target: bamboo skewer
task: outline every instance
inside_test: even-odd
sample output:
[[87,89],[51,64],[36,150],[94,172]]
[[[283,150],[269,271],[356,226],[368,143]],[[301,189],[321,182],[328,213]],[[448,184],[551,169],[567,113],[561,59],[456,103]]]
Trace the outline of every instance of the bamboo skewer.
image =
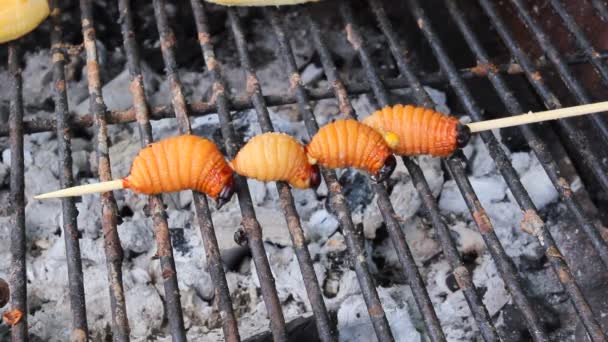
[[67,197],[82,196],[80,195],[88,194],[104,192],[125,188],[124,183],[122,179],[117,179],[119,180],[115,180],[92,184],[88,184],[72,187],[51,192],[35,196],[34,195],[34,199],[43,199],[50,198]]
[[[608,101],[595,103],[539,112],[532,112],[503,118],[470,123],[466,125],[472,133],[501,128],[510,127],[533,123],[566,118],[594,113],[608,111]],[[110,181],[93,184],[89,184],[72,187],[34,196],[34,199],[40,199],[81,196],[80,195],[104,192],[127,188],[123,179],[118,179]]]
[[510,127],[539,122],[565,118],[583,115],[600,112],[608,111],[608,101],[595,103],[539,112],[532,112],[503,118],[470,123],[466,125],[472,133],[494,129]]

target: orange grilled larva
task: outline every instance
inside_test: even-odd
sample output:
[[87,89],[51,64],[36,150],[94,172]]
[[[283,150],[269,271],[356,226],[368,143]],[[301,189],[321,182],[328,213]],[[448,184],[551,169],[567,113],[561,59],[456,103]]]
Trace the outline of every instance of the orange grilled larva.
[[306,148],[310,164],[318,164],[324,167],[333,168],[353,167],[364,170],[371,174],[372,178],[377,181],[382,181],[389,177],[396,165],[396,161],[387,142],[398,143],[389,136],[384,137],[372,128],[353,119],[337,120],[320,128]]
[[184,135],[165,139],[159,142],[152,144],[141,150],[133,162],[129,176],[124,179],[125,187],[132,189],[136,192],[146,194],[156,194],[164,192],[173,192],[188,189],[195,190],[216,198],[227,184],[232,181],[232,171],[219,150],[214,143],[206,139],[191,135]]
[[232,170],[215,144],[207,139],[191,135],[183,135],[172,137],[153,143],[142,149],[134,160],[129,174],[126,178],[100,183],[83,185],[35,196],[36,199],[59,197],[78,196],[85,194],[128,188],[137,193],[152,195],[168,192],[173,192],[190,189],[204,193],[217,200],[219,207],[229,200],[234,192],[233,175]]
[[364,119],[363,122],[382,133],[387,132],[395,133],[399,137],[397,145],[393,148],[393,152],[399,155],[413,155],[428,154],[439,157],[445,157],[450,155],[458,148],[464,147],[468,142],[470,135],[469,129],[454,117],[448,116],[432,110],[420,107],[397,105],[391,107],[387,106]]
[[318,167],[309,164],[304,147],[295,139],[287,134],[279,133],[266,133],[254,137],[245,144],[230,163],[235,172],[243,176],[256,179],[262,181],[285,181],[297,188],[315,188],[319,185],[320,179]]

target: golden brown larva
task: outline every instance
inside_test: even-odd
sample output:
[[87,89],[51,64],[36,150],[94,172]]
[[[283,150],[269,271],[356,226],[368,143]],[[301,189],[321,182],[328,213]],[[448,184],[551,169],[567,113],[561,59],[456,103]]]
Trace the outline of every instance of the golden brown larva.
[[291,136],[281,133],[266,133],[254,137],[245,144],[230,163],[235,172],[243,176],[256,179],[262,181],[285,181],[297,188],[315,188],[319,185],[320,179],[318,167],[309,164],[304,147],[304,146]]
[[141,150],[132,163],[130,174],[125,178],[113,181],[79,186],[37,196],[36,199],[58,197],[77,196],[87,193],[92,193],[125,188],[131,189],[137,193],[152,195],[168,192],[173,192],[190,189],[204,193],[217,200],[219,206],[228,201],[234,192],[233,175],[232,170],[215,144],[207,139],[191,135],[182,135],[169,138],[153,143]]
[[393,135],[389,134],[386,138],[369,126],[352,119],[337,120],[320,128],[306,148],[310,163],[330,168],[352,167],[367,171],[377,181],[383,181],[390,176],[396,166],[396,161],[387,142],[394,144],[398,143]]
[[394,154],[411,156],[413,155],[428,154],[439,157],[446,157],[453,153],[457,148],[465,146],[470,138],[470,131],[454,117],[421,107],[397,105],[392,107],[388,106],[365,118],[363,122],[382,133],[391,132],[398,136],[398,143],[393,149]]

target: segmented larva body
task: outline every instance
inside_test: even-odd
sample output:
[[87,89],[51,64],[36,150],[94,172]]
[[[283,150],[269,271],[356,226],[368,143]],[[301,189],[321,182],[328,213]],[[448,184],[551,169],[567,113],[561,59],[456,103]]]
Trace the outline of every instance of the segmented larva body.
[[314,164],[317,163],[323,167],[334,168],[352,167],[364,170],[375,176],[379,170],[383,167],[387,158],[392,155],[391,150],[383,136],[371,127],[352,119],[345,120],[337,120],[320,128],[306,148],[310,163]]
[[445,157],[451,154],[460,146],[463,139],[468,141],[468,135],[455,117],[445,115],[430,109],[408,105],[396,105],[392,107],[387,106],[364,119],[363,122],[382,133],[387,132],[392,132],[398,135],[398,144],[393,148],[393,152],[399,155],[413,155],[428,154],[439,157]]
[[166,192],[174,192],[188,189],[195,190],[216,198],[225,187],[231,186],[232,178],[232,170],[215,144],[207,139],[191,135],[183,135],[168,138],[152,144],[141,150],[133,162],[129,176],[123,179],[125,188],[129,188],[139,193],[151,195]]
[[2,0],[0,3],[0,43],[7,42],[22,37],[36,28],[50,13],[49,5],[47,0]]
[[235,172],[243,176],[256,179],[262,181],[285,181],[297,188],[305,188],[314,187],[315,170],[308,162],[306,154],[303,145],[294,138],[286,134],[280,133],[266,133],[254,137],[245,144],[230,163]]

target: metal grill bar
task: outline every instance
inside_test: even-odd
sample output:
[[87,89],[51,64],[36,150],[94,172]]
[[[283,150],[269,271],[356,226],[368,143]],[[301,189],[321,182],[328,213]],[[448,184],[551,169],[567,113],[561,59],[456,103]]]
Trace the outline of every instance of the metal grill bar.
[[[154,233],[157,244],[157,254],[159,258],[163,282],[167,316],[173,341],[185,341],[186,337],[178,283],[169,230],[163,203],[160,195],[148,196],[149,211],[153,221]],[[152,129],[148,119],[148,108],[146,100],[138,52],[134,34],[132,17],[128,0],[121,0],[118,5],[122,18],[121,27],[131,81],[130,90],[132,97],[140,134],[141,146],[144,147],[153,142]]]
[[[243,219],[242,223],[253,258],[262,293],[270,322],[270,328],[276,341],[287,341],[286,327],[281,305],[275,285],[275,282],[265,250],[261,227],[256,217],[246,179],[235,174],[235,181],[239,203]],[[214,81],[213,88],[213,98],[215,98],[224,143],[229,158],[234,158],[239,149],[241,142],[237,137],[232,126],[228,98],[225,94],[225,82],[222,76],[219,63],[216,59],[213,47],[210,43],[206,17],[202,3],[195,0],[191,2],[193,9],[202,52],[207,68],[211,73]]]
[[[428,211],[441,243],[444,254],[450,265],[459,286],[461,288],[482,335],[486,341],[499,341],[497,332],[472,280],[472,276],[464,265],[449,230],[444,223],[440,214],[436,201],[420,168],[412,158],[403,157],[403,162],[408,170],[425,206]],[[394,31],[384,9],[378,0],[368,0],[369,4],[377,19],[380,27],[389,42],[389,46],[394,56],[400,56],[404,48],[399,44]],[[427,94],[416,76],[402,58],[396,58],[395,60],[402,75],[406,77],[414,90],[414,94],[420,99],[427,98]]]
[[[426,327],[432,340],[436,341],[445,340],[439,321],[434,310],[423,281],[417,269],[408,247],[405,241],[405,237],[398,222],[395,219],[395,214],[386,190],[382,184],[374,184],[374,189],[378,197],[378,205],[380,208],[391,238],[400,260],[405,270],[408,281],[414,295],[417,305],[423,316]],[[345,2],[341,2],[340,12],[344,21],[348,40],[358,54],[370,83],[375,94],[378,95],[379,79],[371,67],[371,59],[367,50],[363,43],[356,24],[353,19],[351,7]],[[388,103],[387,99],[380,96],[376,96],[383,107]],[[353,114],[352,107],[349,113]]]
[[[526,214],[523,226],[538,223],[536,227],[532,225],[530,233],[536,236],[545,250],[545,254],[553,267],[559,280],[564,286],[575,308],[587,330],[594,339],[599,341],[606,339],[604,334],[573,276],[546,225],[538,218],[535,206],[525,191],[520,194],[520,205]],[[479,63],[489,63],[488,55],[466,21],[464,14],[457,7],[457,3],[450,1],[445,2],[452,17],[463,34],[467,43],[475,55]],[[546,170],[552,180],[558,178],[557,171],[557,166],[552,159],[548,149],[529,126],[522,126],[521,131]],[[522,112],[522,107],[500,75],[490,70],[489,78],[505,106],[511,114],[517,114]],[[571,201],[579,209],[579,204],[570,196],[566,201]]]
[[[498,340],[498,335],[490,320],[488,313],[476,292],[469,271],[464,266],[457,251],[448,229],[442,221],[434,198],[420,168],[414,163],[406,158],[406,167],[411,168],[410,173],[417,189],[421,194],[424,203],[431,215],[433,223],[437,230],[445,254],[448,259],[467,301],[471,307],[472,312],[478,323],[483,336],[488,341],[494,341]],[[312,35],[316,48],[319,53],[328,79],[333,88],[339,103],[342,112],[350,116],[354,117],[354,111],[343,88],[343,84],[336,72],[334,64],[324,43],[321,38],[320,31],[317,24],[313,21],[309,19],[309,24],[311,28]],[[356,26],[351,22],[351,30],[357,31]],[[380,191],[385,192],[384,188]],[[362,45],[361,49],[365,49]]]
[[[537,22],[533,19],[521,0],[511,0],[517,10],[519,16],[533,34],[543,51],[549,58],[554,65],[563,81],[575,97],[580,104],[585,104],[593,102],[588,93],[578,81],[567,66],[561,55],[549,40],[544,31]],[[593,114],[588,116],[595,124],[594,126],[598,131],[606,143],[608,143],[608,126],[603,117],[598,114]],[[579,37],[576,37],[577,43],[580,43]]]
[[597,52],[588,39],[583,31],[571,15],[567,12],[563,4],[560,0],[551,0],[551,3],[554,9],[562,19],[570,32],[574,35],[576,43],[583,51],[600,76],[605,86],[608,85],[608,69],[604,64],[602,60],[597,56]]
[[[51,0],[50,5],[52,26],[51,35],[51,44],[53,79],[53,94],[55,105],[59,159],[58,166],[60,177],[60,184],[62,188],[70,187],[74,185],[72,170],[71,132],[67,125],[68,109],[65,76],[65,51],[61,48],[63,41],[63,35],[60,16],[61,10],[56,0]],[[72,335],[74,339],[87,340],[88,333],[82,264],[79,241],[79,233],[77,223],[77,214],[74,197],[62,198],[63,222],[63,232],[65,244],[68,273],[68,281],[71,311],[72,315]]]
[[[307,247],[299,216],[295,207],[294,200],[288,185],[284,182],[277,182],[276,187],[279,194],[281,205],[291,237],[296,256],[298,260],[307,292],[315,318],[318,332],[322,341],[336,341],[334,329],[330,321],[310,254]],[[274,130],[256,72],[251,63],[243,29],[238,15],[234,9],[228,9],[228,15],[240,60],[241,67],[246,71],[247,91],[256,110],[259,123],[263,132],[270,132]]]
[[[552,109],[557,108],[561,108],[561,105],[555,96],[548,88],[541,79],[536,76],[538,72],[531,64],[527,57],[516,44],[504,22],[498,15],[494,6],[491,2],[484,0],[479,0],[484,11],[490,18],[497,31],[506,45],[525,71],[528,79],[537,92],[543,99],[547,107]],[[580,205],[575,200],[570,185],[564,178],[560,176],[557,167],[545,167],[546,172],[551,179],[559,193],[561,198],[565,200],[568,207],[574,215],[577,221],[581,226],[593,245],[603,263],[608,266],[608,249],[605,242],[597,229],[594,225],[586,216]],[[567,120],[558,120],[557,123],[575,137],[572,141],[577,143],[576,147],[584,156],[588,156],[595,159],[594,163],[600,163],[597,159],[587,148],[588,145],[583,136],[572,125],[571,121]],[[545,158],[539,155],[539,160],[542,162],[550,160],[550,155]],[[594,173],[602,173],[601,168],[595,168]],[[543,166],[550,165],[547,163],[543,163]],[[536,146],[531,144],[533,148]]]
[[[256,269],[269,315],[271,315],[271,326],[276,340],[282,341],[286,340],[285,324],[269,263],[265,253],[261,229],[257,221],[245,179],[237,175],[235,178],[235,182],[243,219],[242,223],[245,229],[249,246],[251,250]],[[190,129],[188,120],[187,109],[182,91],[182,86],[177,71],[173,48],[175,37],[168,24],[164,7],[164,1],[154,1],[155,14],[160,35],[162,52],[168,76],[170,80],[174,107],[181,129],[182,133],[189,133]],[[226,106],[226,99],[223,95],[223,85],[216,81],[214,85],[214,97],[217,101],[220,120],[226,148],[230,157],[234,156],[237,151],[236,140],[230,124],[229,113]],[[205,59],[207,59],[207,52],[204,48]],[[206,60],[208,67],[211,67],[210,62]],[[212,72],[214,68],[209,68]]]
[[[521,288],[521,281],[516,269],[504,250],[484,209],[481,205],[464,171],[464,156],[457,155],[445,161],[449,171],[453,176],[482,235],[507,287],[526,320],[527,325],[532,336],[537,341],[547,341],[548,338],[533,307]],[[447,75],[454,90],[459,97],[469,115],[478,119],[479,109],[462,80],[457,75],[455,67],[446,53],[441,42],[417,0],[408,0],[408,6],[432,49],[442,69]],[[517,183],[521,187],[516,174],[507,158],[492,134],[481,134],[489,150],[506,180],[513,189],[522,190],[521,194],[513,191],[515,197],[525,193],[525,188],[517,189]]]
[[20,310],[23,314],[23,318],[15,325],[11,327],[12,341],[28,341],[27,317],[28,313],[27,304],[26,246],[25,227],[24,171],[24,164],[23,115],[22,78],[20,64],[21,53],[18,42],[11,42],[8,46],[8,69],[10,76],[10,91],[9,118],[11,167],[10,178],[10,200],[13,213],[12,217],[13,225],[10,231],[10,243],[11,259],[9,280],[10,288],[11,310]]
[[[322,168],[321,171],[330,193],[330,204],[340,223],[348,250],[353,260],[354,267],[375,333],[379,341],[394,341],[394,337],[391,331],[372,278],[368,269],[367,260],[360,236],[360,232],[355,228],[341,187],[333,170]],[[296,66],[294,56],[286,34],[281,25],[278,12],[274,9],[264,9],[265,14],[272,26],[279,46],[279,53],[286,67],[290,83],[290,91],[295,93],[298,103],[298,108],[303,117],[308,132],[311,137],[318,131],[318,125],[310,108],[308,95],[302,84],[300,76]]]
[[[56,120],[51,118],[35,118],[33,119],[25,119],[23,125],[25,134],[37,133],[51,131],[56,131]],[[136,121],[135,109],[131,108],[124,110],[114,110],[106,112],[106,121],[107,125],[118,124],[126,124]],[[215,104],[207,102],[194,102],[187,104],[191,117],[196,117],[211,114],[216,112]],[[69,128],[87,128],[95,126],[94,114],[76,115],[72,113],[68,117]],[[174,113],[170,104],[150,107],[150,121],[159,120],[174,117]],[[292,93],[283,95],[264,95],[267,106],[277,106],[296,103],[297,99]],[[418,76],[423,84],[436,85],[443,85],[448,79],[440,72],[434,73],[419,73]],[[488,76],[486,68],[472,67],[458,70],[463,79],[469,79]],[[498,72],[515,76],[524,72],[517,63],[507,63],[505,64],[494,64]],[[238,95],[230,99],[232,110],[242,110],[251,108],[250,97]],[[402,89],[411,86],[407,81],[401,78],[389,78],[382,81],[387,89]],[[329,89],[307,89],[311,100],[327,99],[333,97],[333,91]],[[348,93],[353,95],[373,92],[369,85],[358,83],[354,84],[345,84]],[[576,65],[587,63],[587,59],[579,53],[567,55],[566,59],[569,65]],[[542,58],[534,63],[539,68],[548,68],[548,62]],[[1,126],[0,131],[0,137],[9,135],[9,127]],[[599,58],[605,60],[608,56],[608,51],[599,51]]]
[[[101,193],[102,217],[102,227],[104,239],[104,249],[106,256],[112,317],[112,331],[114,341],[129,341],[129,327],[125,302],[124,288],[122,281],[122,272],[123,252],[116,227],[117,221],[117,206],[112,192]],[[106,109],[102,96],[97,57],[97,49],[95,41],[95,32],[91,0],[80,0],[83,39],[86,52],[87,74],[89,89],[90,112],[94,114],[97,131],[97,145],[98,171],[101,182],[112,180],[109,156],[109,140],[107,134],[107,129],[105,113]]]
[[[197,192],[193,191],[193,198],[203,240],[205,247],[210,274],[215,285],[219,309],[224,319],[222,327],[227,341],[239,341],[238,324],[236,320],[222,263],[218,244],[206,196]],[[191,130],[184,98],[172,47],[176,40],[168,25],[163,2],[155,2],[154,7],[161,44],[161,48],[168,78],[171,84],[173,110],[180,125],[180,131],[184,134],[190,134]]]

